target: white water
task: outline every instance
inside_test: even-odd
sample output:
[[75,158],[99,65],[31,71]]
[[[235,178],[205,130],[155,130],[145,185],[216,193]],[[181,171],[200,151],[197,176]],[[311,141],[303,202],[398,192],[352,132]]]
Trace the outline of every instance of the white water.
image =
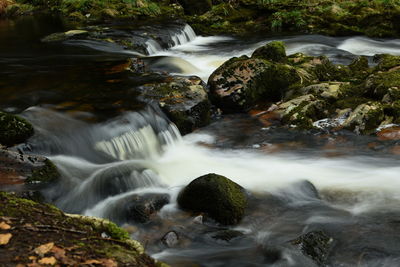
[[[349,63],[354,56],[359,55],[372,56],[376,54],[387,53],[396,55],[400,55],[400,39],[384,39],[376,40],[365,37],[352,37],[348,38],[336,37],[330,37],[315,35],[304,35],[261,39],[251,40],[245,41],[226,36],[213,36],[207,37],[195,35],[193,29],[187,24],[184,29],[172,36],[175,45],[168,49],[162,49],[153,39],[147,43],[150,56],[160,56],[171,57],[170,65],[176,65],[180,71],[174,73],[188,75],[197,75],[206,81],[213,71],[230,58],[244,55],[251,56],[255,49],[265,44],[274,40],[280,40],[286,43],[287,54],[290,55],[299,52],[315,56],[320,55],[325,55],[329,57],[334,61],[340,63]],[[172,58],[180,58],[178,62]]]

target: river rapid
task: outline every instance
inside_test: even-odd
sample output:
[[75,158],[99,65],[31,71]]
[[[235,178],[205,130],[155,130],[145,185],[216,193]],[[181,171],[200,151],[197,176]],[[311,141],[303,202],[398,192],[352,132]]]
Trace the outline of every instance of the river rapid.
[[[20,113],[34,125],[36,133],[27,144],[17,148],[46,156],[56,164],[62,176],[58,185],[41,189],[45,197],[66,212],[109,218],[129,230],[134,238],[142,242],[150,255],[174,266],[315,266],[315,262],[289,245],[289,241],[312,230],[322,230],[334,240],[327,262],[331,266],[396,266],[400,264],[400,199],[399,156],[390,152],[394,142],[383,143],[371,136],[358,136],[350,132],[332,134],[281,129],[267,126],[246,114],[224,116],[207,126],[183,137],[158,107],[144,104],[136,99],[135,87],[144,82],[136,77],[115,77],[104,74],[109,64],[141,53],[126,50],[101,42],[68,41],[55,44],[41,43],[40,39],[53,32],[69,30],[70,26],[55,18],[28,18],[18,21],[0,21],[0,109]],[[208,76],[225,61],[234,56],[249,55],[258,47],[272,40],[285,40],[288,54],[300,52],[312,55],[326,55],[335,63],[348,64],[357,55],[371,56],[381,53],[400,54],[400,39],[373,39],[358,36],[337,38],[317,35],[261,36],[238,38],[227,36],[197,36],[189,25],[179,23],[171,25],[153,25],[140,28],[167,32],[171,38],[170,47],[166,48],[150,37],[146,42],[148,55],[142,57],[151,70],[182,75],[197,75],[207,82]],[[181,211],[176,204],[177,193],[192,180],[207,173],[216,173],[228,177],[248,190],[249,204],[245,217],[239,225],[225,228]],[[127,215],[127,204],[135,197],[150,194],[164,196],[170,201],[146,224],[138,223]],[[233,230],[234,236],[228,240],[215,237],[227,230]],[[170,248],[164,241],[171,232],[178,241]],[[113,79],[124,80],[114,84]]]

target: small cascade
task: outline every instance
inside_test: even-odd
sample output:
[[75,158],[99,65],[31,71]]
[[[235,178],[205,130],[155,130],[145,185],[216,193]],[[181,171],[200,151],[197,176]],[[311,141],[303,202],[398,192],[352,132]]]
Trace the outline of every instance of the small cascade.
[[[190,25],[186,24],[183,28],[176,30],[172,30],[168,31],[170,35],[169,38],[170,40],[167,45],[169,49],[170,48],[188,43],[196,39],[196,35],[194,31]],[[164,50],[160,44],[155,40],[154,39],[150,39],[144,44],[146,44],[149,55],[151,55],[155,54]]]

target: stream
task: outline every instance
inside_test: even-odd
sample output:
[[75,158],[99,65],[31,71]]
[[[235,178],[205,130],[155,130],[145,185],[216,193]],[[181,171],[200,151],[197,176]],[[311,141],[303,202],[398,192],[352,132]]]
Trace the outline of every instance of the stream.
[[[183,137],[159,108],[139,102],[135,88],[146,82],[143,78],[124,74],[108,74],[107,70],[115,63],[143,53],[123,49],[103,42],[87,42],[75,40],[58,43],[41,43],[40,39],[51,33],[69,30],[71,26],[54,17],[39,17],[10,21],[0,21],[0,109],[20,114],[34,125],[36,134],[30,139],[28,145],[21,145],[19,149],[47,156],[55,163],[61,174],[60,182],[51,187],[42,188],[45,197],[66,212],[83,214],[111,219],[131,232],[132,238],[139,240],[150,255],[173,266],[317,266],[313,261],[287,243],[305,233],[316,230],[322,230],[334,239],[327,263],[331,266],[400,266],[400,202],[399,155],[390,153],[393,143],[380,143],[372,136],[359,136],[352,133],[323,134],[268,127],[246,114],[224,116],[207,126]],[[126,26],[116,25],[114,29],[126,33],[144,30],[162,31],[171,38],[168,49],[151,36],[145,41],[149,55],[142,58],[152,71],[165,72],[182,75],[197,75],[206,82],[210,74],[225,61],[234,56],[249,55],[258,47],[272,40],[283,40],[287,47],[287,54],[301,52],[311,55],[326,55],[335,63],[348,64],[358,55],[367,55],[373,65],[373,55],[381,53],[400,55],[400,39],[372,39],[360,36],[342,37],[330,37],[318,35],[253,36],[244,39],[227,36],[197,36],[189,25],[178,23],[171,26],[165,25]],[[176,201],[179,191],[192,180],[207,173],[215,173],[226,176],[242,186],[249,192],[249,206],[241,224],[230,227],[222,227],[186,213],[178,208]],[[140,223],[128,215],[131,200],[155,195],[170,202],[147,223]],[[170,234],[177,238],[177,245],[169,247],[163,241]],[[231,230],[232,238],[215,238]],[[369,144],[378,143],[373,149]]]

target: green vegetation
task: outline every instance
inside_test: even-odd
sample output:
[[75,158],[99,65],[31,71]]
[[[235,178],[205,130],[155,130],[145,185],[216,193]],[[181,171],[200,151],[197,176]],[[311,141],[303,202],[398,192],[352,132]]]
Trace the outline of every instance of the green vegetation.
[[0,111],[0,144],[7,146],[9,146],[23,142],[33,135],[34,131],[33,126],[29,122],[22,118],[11,114]]
[[59,13],[72,20],[82,21],[85,20],[101,20],[115,18],[136,18],[143,17],[174,16],[182,12],[181,8],[176,5],[170,5],[169,1],[134,0],[54,0],[50,1],[44,0],[14,0],[7,4],[9,6],[4,8],[2,13],[0,7],[0,14],[6,12],[8,16],[19,15],[29,12],[46,10]]

